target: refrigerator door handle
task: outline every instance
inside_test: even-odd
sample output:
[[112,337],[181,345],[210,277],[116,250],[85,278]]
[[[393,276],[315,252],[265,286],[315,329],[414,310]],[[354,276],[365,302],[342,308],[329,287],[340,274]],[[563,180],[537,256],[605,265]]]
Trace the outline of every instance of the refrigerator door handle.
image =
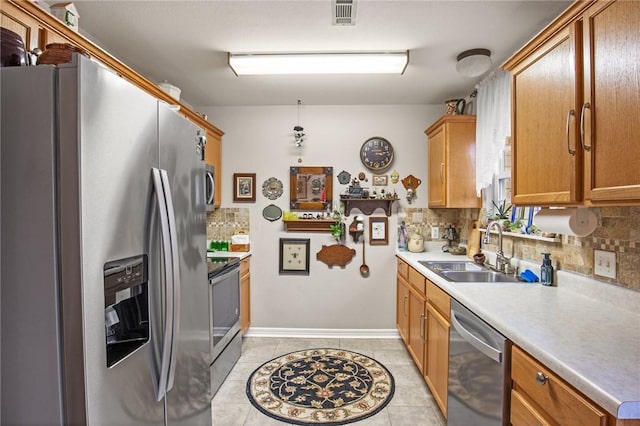
[[166,170],[161,169],[160,174],[162,179],[167,207],[167,216],[169,228],[171,245],[172,277],[173,307],[173,316],[171,338],[171,348],[169,364],[167,374],[167,383],[166,388],[167,392],[172,389],[174,382],[177,353],[178,335],[180,323],[180,294],[181,285],[180,274],[177,229],[175,217],[175,212],[170,187],[168,175]]
[[166,199],[166,194],[163,185],[160,170],[156,168],[152,168],[152,172],[155,196],[159,214],[162,242],[163,264],[164,269],[163,278],[163,282],[166,300],[164,304],[164,325],[160,369],[157,373],[157,382],[154,383],[155,387],[156,400],[159,401],[163,399],[168,390],[167,381],[172,345],[172,341],[174,329],[174,298],[172,281],[174,276],[170,233]]

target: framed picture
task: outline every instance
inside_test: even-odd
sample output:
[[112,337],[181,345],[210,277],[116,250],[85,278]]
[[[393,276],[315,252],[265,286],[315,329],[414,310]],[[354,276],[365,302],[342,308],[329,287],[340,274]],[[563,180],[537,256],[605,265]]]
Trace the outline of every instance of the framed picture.
[[370,245],[388,245],[388,218],[385,216],[381,217],[369,217],[369,235]]
[[305,275],[309,275],[310,249],[310,239],[295,239],[281,238],[279,244],[279,274]]
[[372,185],[375,186],[387,186],[388,184],[388,175],[373,175],[372,178]]
[[256,186],[256,174],[246,173],[234,173],[233,176],[234,191],[233,192],[233,202],[255,202],[256,198],[255,190]]

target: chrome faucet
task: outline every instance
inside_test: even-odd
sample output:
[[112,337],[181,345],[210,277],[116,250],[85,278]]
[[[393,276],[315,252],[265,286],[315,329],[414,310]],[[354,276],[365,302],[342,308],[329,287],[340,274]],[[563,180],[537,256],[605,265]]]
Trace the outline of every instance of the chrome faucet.
[[495,267],[488,265],[491,268],[501,272],[507,272],[507,268],[510,263],[511,259],[504,256],[503,249],[503,235],[501,223],[497,221],[493,221],[487,226],[483,244],[490,244],[490,231],[492,227],[496,226],[498,234],[498,248],[496,252],[496,262]]

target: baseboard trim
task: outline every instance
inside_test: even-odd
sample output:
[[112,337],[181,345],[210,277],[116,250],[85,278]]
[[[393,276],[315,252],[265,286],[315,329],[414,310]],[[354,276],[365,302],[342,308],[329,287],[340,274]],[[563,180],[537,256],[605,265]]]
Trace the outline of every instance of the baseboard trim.
[[282,328],[258,327],[249,327],[243,336],[248,337],[279,337],[312,338],[352,338],[356,339],[361,338],[392,339],[400,339],[397,329],[324,329]]

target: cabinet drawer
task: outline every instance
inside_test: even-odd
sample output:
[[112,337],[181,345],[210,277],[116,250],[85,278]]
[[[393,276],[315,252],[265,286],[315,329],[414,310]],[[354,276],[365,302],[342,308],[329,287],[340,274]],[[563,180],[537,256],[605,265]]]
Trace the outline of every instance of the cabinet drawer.
[[409,282],[411,285],[413,287],[424,296],[426,293],[426,278],[419,272],[413,268],[409,267]]
[[247,257],[240,261],[240,275],[243,276],[247,275],[250,271],[250,259],[251,258]]
[[406,280],[409,280],[408,275],[409,265],[401,259],[397,257],[397,273],[401,276]]
[[431,304],[448,320],[450,319],[450,296],[444,291],[439,287],[430,281],[428,279],[426,282],[426,293]]
[[525,397],[513,389],[511,392],[511,404],[510,421],[512,426],[526,426],[530,425],[551,426],[549,422],[527,401]]
[[[606,425],[606,416],[600,409],[595,406],[551,371],[519,348],[514,346],[512,352],[512,370],[511,374],[515,390],[520,391],[533,401],[556,422],[561,425],[600,426]],[[537,377],[543,375],[542,384],[538,383]]]

